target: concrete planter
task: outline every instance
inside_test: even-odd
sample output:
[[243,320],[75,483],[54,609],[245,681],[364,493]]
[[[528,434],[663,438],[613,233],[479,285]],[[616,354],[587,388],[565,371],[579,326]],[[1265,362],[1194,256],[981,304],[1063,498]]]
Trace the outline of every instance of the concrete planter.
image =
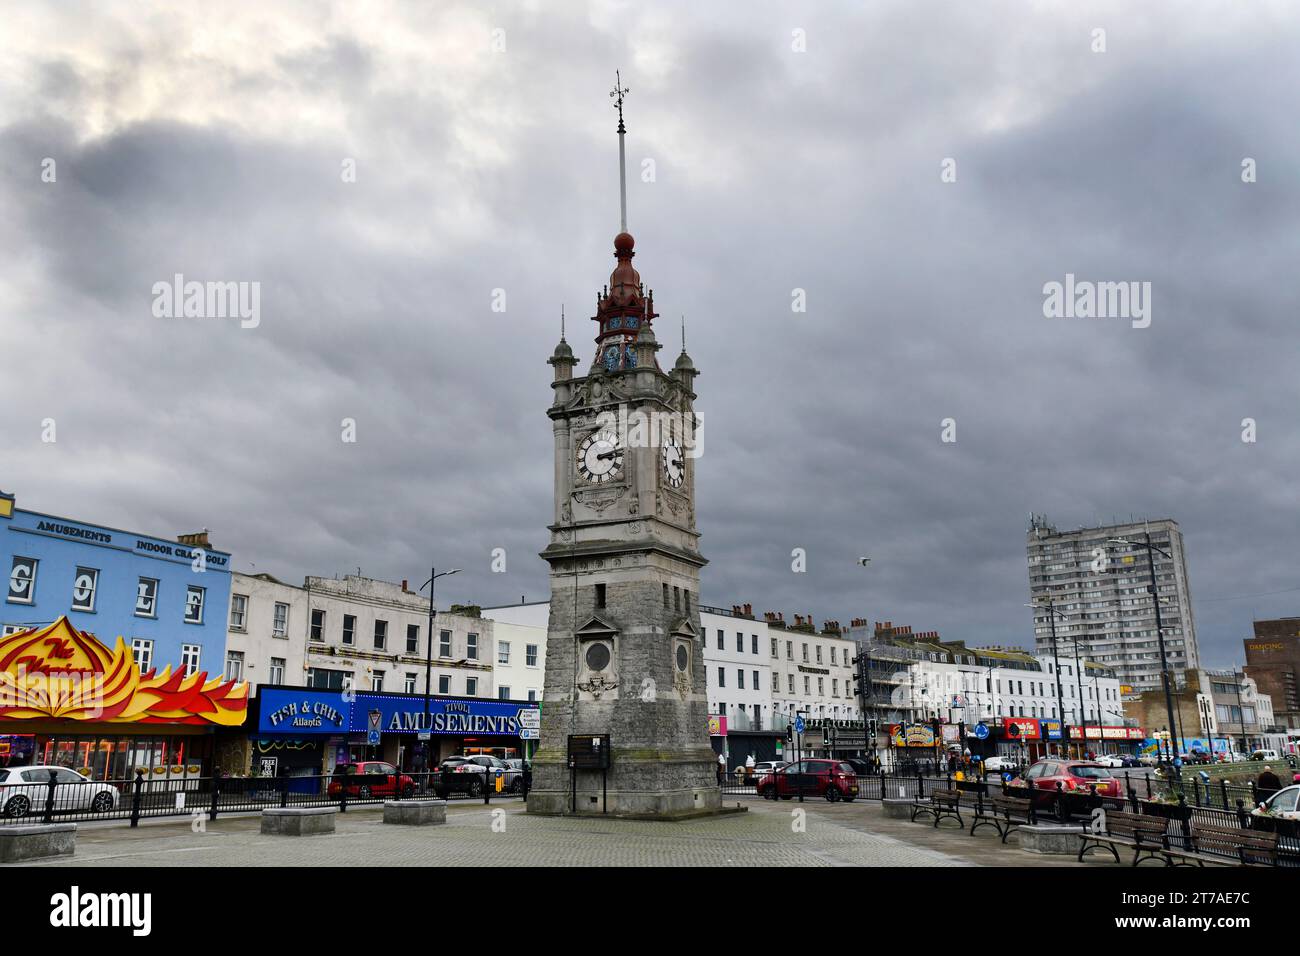
[[1052,855],[1078,855],[1080,838],[1083,834],[1083,828],[1079,825],[1040,824],[1031,826],[1020,826],[1013,831],[1018,835],[1020,849],[1028,852]]
[[446,808],[447,804],[445,800],[400,800],[398,801],[385,801],[383,811],[383,823],[388,824],[417,826],[442,824],[446,822]]
[[882,801],[886,817],[893,819],[910,819],[913,804],[913,800],[909,798],[887,798]]
[[0,826],[0,862],[6,863],[60,856],[72,856],[75,851],[77,825],[72,823],[17,826]]
[[331,833],[335,833],[335,822],[338,811],[336,807],[311,807],[307,808],[270,808],[262,811],[260,831],[263,835],[304,836]]

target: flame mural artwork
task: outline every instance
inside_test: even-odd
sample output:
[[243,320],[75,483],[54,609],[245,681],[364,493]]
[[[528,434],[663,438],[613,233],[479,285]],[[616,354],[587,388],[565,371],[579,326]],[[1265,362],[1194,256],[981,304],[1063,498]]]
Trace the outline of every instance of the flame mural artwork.
[[172,672],[171,667],[140,673],[131,650],[120,635],[112,651],[90,632],[78,630],[63,616],[48,626],[15,633],[0,641],[0,720],[52,718],[80,721],[238,726],[246,719],[249,685],[220,679],[208,680],[205,671],[186,676],[183,670]]

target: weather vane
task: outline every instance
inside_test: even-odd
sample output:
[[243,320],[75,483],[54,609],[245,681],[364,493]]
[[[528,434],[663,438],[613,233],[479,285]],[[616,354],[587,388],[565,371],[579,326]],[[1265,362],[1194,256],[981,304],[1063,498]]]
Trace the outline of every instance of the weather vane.
[[631,90],[621,87],[621,77],[619,71],[616,70],[616,86],[609,94],[610,98],[615,98],[616,101],[614,105],[619,114],[619,122],[618,133],[625,133],[623,117],[623,98]]

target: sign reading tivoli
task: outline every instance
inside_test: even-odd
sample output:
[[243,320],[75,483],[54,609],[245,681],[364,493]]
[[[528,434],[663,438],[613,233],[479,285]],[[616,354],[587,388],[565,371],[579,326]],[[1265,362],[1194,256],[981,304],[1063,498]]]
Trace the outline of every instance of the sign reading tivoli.
[[[658,367],[654,304],[632,265],[635,240],[624,230],[614,240],[615,267],[606,294],[598,297],[594,356],[586,376],[573,376],[578,359],[563,336],[548,363],[554,367],[554,401],[549,410],[554,435],[555,493],[550,544],[541,554],[551,565],[551,596],[541,733],[527,810],[541,813],[600,812],[672,816],[720,808],[715,757],[707,737],[708,713],[698,602],[700,568],[706,563],[699,551],[694,492],[696,433],[693,382],[698,373],[684,349],[669,373]],[[608,769],[571,768],[564,744],[573,736],[609,737]],[[631,440],[616,423],[640,418],[669,422],[652,443]]]

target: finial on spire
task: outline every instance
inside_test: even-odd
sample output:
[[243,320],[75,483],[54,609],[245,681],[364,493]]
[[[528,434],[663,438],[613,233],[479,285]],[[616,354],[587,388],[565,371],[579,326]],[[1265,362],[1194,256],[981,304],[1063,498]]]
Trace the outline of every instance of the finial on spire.
[[625,127],[623,117],[623,98],[630,90],[621,86],[621,74],[616,69],[616,88],[608,94],[615,99],[615,106],[619,114],[619,124],[617,129],[619,141],[620,187],[620,233],[627,233],[625,154]]
[[562,303],[561,326],[561,342],[565,341],[565,318],[564,303]]
[[682,314],[681,319],[681,328],[682,350],[684,352],[686,351],[685,334],[685,321],[684,314]]

